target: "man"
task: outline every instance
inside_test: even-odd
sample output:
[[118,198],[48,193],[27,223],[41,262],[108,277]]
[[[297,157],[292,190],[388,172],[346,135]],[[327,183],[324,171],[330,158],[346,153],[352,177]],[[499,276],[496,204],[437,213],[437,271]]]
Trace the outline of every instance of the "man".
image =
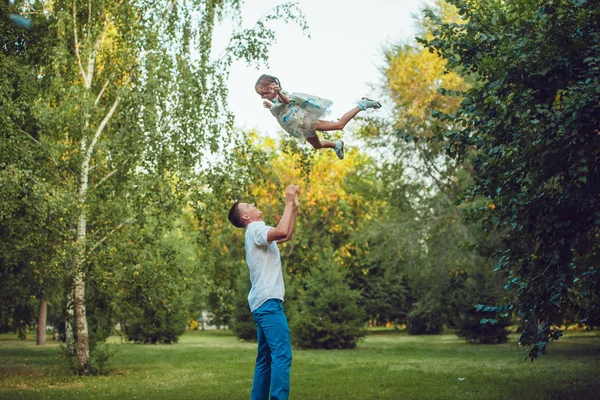
[[269,400],[269,394],[273,400],[288,399],[292,356],[288,323],[282,306],[285,291],[279,250],[277,245],[290,239],[294,231],[298,205],[298,187],[294,185],[287,186],[284,212],[279,224],[274,228],[266,225],[262,219],[262,212],[252,204],[235,202],[230,211],[229,219],[234,226],[246,229],[245,238],[246,261],[250,270],[251,289],[248,296],[249,305],[257,326],[258,350],[251,396],[251,400]]

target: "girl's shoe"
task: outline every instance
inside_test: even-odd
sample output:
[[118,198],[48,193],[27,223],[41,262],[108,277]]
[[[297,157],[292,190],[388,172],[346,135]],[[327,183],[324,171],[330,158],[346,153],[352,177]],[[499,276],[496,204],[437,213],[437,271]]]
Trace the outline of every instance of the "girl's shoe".
[[344,158],[344,144],[342,140],[337,140],[335,143],[335,145],[334,150],[338,158],[341,160]]
[[381,104],[377,101],[364,97],[358,102],[358,107],[363,111],[369,108],[377,109],[381,108]]

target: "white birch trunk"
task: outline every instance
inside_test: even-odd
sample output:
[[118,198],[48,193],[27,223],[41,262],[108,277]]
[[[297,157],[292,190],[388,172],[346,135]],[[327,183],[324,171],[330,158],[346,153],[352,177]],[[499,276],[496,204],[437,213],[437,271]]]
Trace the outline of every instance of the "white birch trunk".
[[73,298],[72,287],[67,294],[67,317],[65,323],[65,339],[67,350],[70,354],[76,354],[72,322],[74,319]]
[[[79,372],[86,372],[89,358],[89,344],[86,313],[85,298],[85,248],[87,228],[87,219],[85,209],[86,198],[88,185],[89,165],[89,151],[82,163],[79,182],[78,195],[79,212],[76,237],[77,243],[77,252],[75,258],[75,271],[74,282],[73,303],[75,314],[75,326],[77,341],[77,353]],[[85,148],[85,139],[82,142],[82,148]]]

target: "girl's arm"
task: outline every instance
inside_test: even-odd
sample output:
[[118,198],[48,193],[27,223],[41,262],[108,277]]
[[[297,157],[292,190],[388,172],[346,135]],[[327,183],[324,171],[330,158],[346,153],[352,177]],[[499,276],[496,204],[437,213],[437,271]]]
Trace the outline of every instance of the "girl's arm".
[[283,92],[280,90],[279,86],[275,86],[274,89],[274,90],[277,94],[280,101],[286,105],[290,103],[289,97]]

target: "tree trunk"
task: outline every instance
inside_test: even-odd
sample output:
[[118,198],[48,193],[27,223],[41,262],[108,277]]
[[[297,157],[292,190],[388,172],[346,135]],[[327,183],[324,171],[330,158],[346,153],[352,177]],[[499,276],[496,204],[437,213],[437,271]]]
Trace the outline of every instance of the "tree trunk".
[[75,346],[75,341],[73,333],[73,328],[72,321],[74,321],[74,317],[73,298],[72,290],[70,290],[67,295],[67,317],[65,321],[65,339],[67,350],[70,354],[74,355],[76,353]]
[[77,347],[78,369],[80,373],[87,373],[89,357],[89,345],[85,299],[85,249],[87,221],[85,210],[86,195],[88,186],[89,160],[89,153],[83,163],[80,178],[80,185],[78,193],[78,200],[80,207],[80,213],[78,218],[77,231],[76,237],[78,246],[76,255],[75,266],[73,301],[75,316],[75,325],[77,341]]
[[89,344],[87,324],[85,301],[85,288],[84,275],[82,272],[78,272],[75,278],[74,287],[75,285],[74,296],[75,320],[75,324],[77,340],[77,348],[78,368],[80,373],[87,373],[89,357]]
[[39,308],[38,318],[37,333],[37,339],[36,341],[37,345],[46,345],[46,332],[47,310],[47,302],[45,296],[41,295],[40,299]]

